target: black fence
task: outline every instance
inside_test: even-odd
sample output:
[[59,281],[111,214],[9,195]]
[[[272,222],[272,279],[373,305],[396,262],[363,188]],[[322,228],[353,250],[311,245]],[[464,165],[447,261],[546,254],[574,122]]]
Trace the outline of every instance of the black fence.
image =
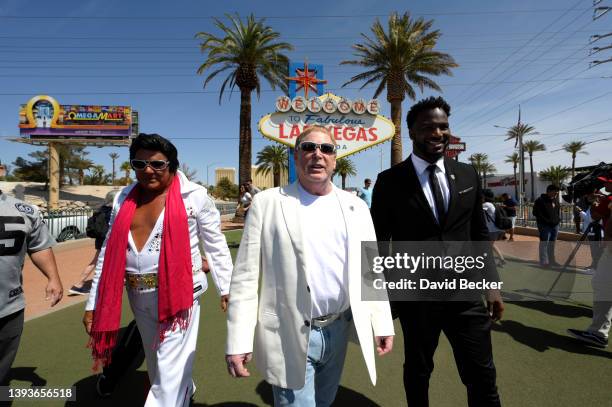
[[[570,232],[575,232],[575,228],[573,206],[571,205],[562,204],[560,212],[561,221],[560,226],[560,230]],[[516,226],[520,226],[537,227],[535,218],[533,215],[533,204],[525,204],[524,208],[525,214],[524,219],[518,218],[517,217]]]
[[[43,218],[51,234],[57,242],[61,242],[69,240],[78,239],[86,237],[85,233],[88,219],[93,213],[95,209],[85,208],[72,209],[56,210],[43,213]],[[228,203],[217,203],[216,206],[221,215],[234,214],[238,204],[234,202]]]

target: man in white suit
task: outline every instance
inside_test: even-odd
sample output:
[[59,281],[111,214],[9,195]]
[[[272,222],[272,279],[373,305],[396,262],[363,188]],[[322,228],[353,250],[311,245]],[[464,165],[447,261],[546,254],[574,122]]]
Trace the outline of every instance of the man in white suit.
[[[317,126],[306,129],[296,140],[295,158],[298,181],[286,187],[265,190],[254,197],[244,231],[231,281],[228,317],[228,333],[226,356],[229,373],[236,378],[250,375],[245,365],[250,361],[254,347],[258,369],[272,386],[276,406],[329,406],[335,398],[344,362],[349,335],[354,326],[371,380],[375,385],[374,341],[379,356],[392,350],[394,330],[388,301],[361,301],[361,241],[376,241],[375,233],[367,205],[357,197],[335,187],[330,181],[336,164],[335,140],[327,129]],[[258,283],[262,272],[261,294],[258,299]]]

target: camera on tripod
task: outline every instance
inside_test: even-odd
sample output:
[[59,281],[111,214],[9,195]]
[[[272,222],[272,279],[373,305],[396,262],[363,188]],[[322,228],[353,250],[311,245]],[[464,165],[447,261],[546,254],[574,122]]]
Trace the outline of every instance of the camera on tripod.
[[612,164],[607,164],[602,162],[589,172],[581,173],[574,176],[567,187],[567,194],[562,195],[562,198],[569,203],[576,203],[584,196],[599,190],[604,187],[604,182],[598,178],[600,177],[609,178],[612,172]]

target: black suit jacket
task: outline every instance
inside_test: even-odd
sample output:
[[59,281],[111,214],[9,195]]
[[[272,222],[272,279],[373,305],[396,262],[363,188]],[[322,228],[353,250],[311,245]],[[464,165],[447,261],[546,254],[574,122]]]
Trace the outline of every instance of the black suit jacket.
[[[445,158],[444,163],[450,191],[450,200],[445,222],[441,226],[437,222],[433,212],[426,199],[416,173],[412,160],[409,156],[405,161],[379,174],[373,190],[371,211],[378,242],[396,241],[443,241],[452,242],[479,241],[490,241],[482,207],[480,182],[478,174],[472,166]],[[488,250],[488,258],[485,276],[490,281],[500,281],[493,259],[492,251]],[[388,255],[388,245],[379,244],[380,255]]]
[[472,166],[445,158],[444,163],[450,191],[450,201],[445,223],[441,225],[438,224],[423,192],[410,157],[401,163],[379,174],[373,192],[371,211],[378,241],[489,241],[489,236],[481,201],[481,189],[478,175]]

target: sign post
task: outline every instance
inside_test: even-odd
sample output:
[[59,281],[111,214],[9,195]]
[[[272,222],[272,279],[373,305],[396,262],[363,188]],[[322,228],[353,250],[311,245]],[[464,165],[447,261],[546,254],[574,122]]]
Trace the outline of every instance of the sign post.
[[[304,63],[289,63],[289,71],[290,77],[287,77],[288,83],[288,94],[290,99],[294,99],[297,95],[297,91],[303,90],[306,99],[310,90],[319,95],[324,94],[324,84],[328,83],[323,78],[323,65],[309,65],[306,60]],[[294,154],[294,150],[291,146],[288,150],[288,179],[289,183],[293,183],[297,178],[295,167]]]
[[446,157],[451,158],[455,158],[458,162],[458,157],[461,152],[466,151],[466,142],[461,142],[459,137],[453,136],[451,134],[448,146],[445,153]]

